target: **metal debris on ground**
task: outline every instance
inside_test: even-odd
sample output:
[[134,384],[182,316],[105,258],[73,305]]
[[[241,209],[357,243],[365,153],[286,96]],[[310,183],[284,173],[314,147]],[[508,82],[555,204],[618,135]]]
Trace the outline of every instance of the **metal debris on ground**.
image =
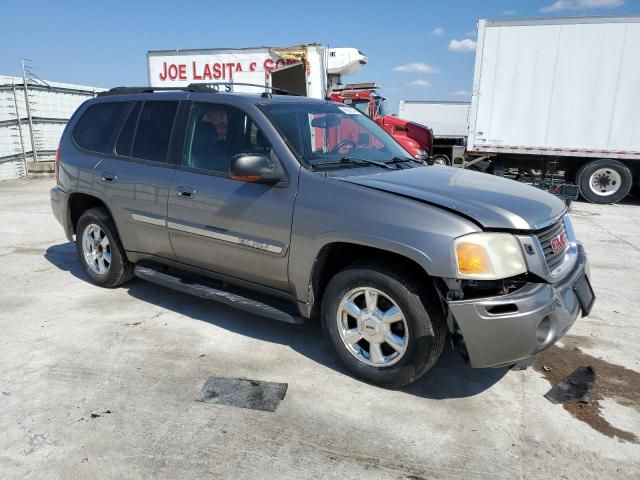
[[555,404],[574,402],[589,403],[592,389],[595,383],[595,370],[590,366],[585,367],[579,367],[553,387],[545,394],[545,398]]
[[88,417],[82,417],[77,421],[85,421],[89,419],[93,419],[101,417],[102,415],[109,414],[113,413],[113,411],[109,409],[100,412],[96,411],[91,411]]
[[265,411],[274,412],[280,401],[284,398],[289,384],[281,383],[267,382],[237,378],[209,377],[203,387],[202,391],[197,399],[197,401]]

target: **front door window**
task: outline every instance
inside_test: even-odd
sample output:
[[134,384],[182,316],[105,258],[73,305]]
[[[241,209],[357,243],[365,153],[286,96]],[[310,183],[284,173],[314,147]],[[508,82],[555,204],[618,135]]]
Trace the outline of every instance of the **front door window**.
[[187,129],[187,138],[185,150],[185,165],[196,169],[219,173],[227,174],[230,160],[233,156],[243,153],[258,153],[269,154],[271,147],[266,138],[249,117],[241,111],[233,107],[225,105],[208,103],[195,103],[192,108]]

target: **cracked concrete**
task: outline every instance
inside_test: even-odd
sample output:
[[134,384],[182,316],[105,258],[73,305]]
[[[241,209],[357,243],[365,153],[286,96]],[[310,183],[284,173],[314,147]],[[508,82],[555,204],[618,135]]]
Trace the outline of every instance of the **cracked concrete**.
[[[139,281],[111,291],[89,285],[77,262],[73,245],[68,243],[50,211],[48,191],[52,180],[0,182],[0,453],[2,478],[262,478],[266,479],[369,478],[397,479],[640,478],[640,445],[601,434],[563,408],[543,398],[550,385],[537,371],[472,370],[454,354],[447,350],[433,371],[412,387],[396,392],[369,386],[346,375],[333,358],[317,326],[280,324]],[[576,345],[584,354],[640,372],[639,344],[640,275],[634,270],[640,266],[640,205],[629,202],[614,207],[574,203],[573,216],[576,231],[586,246],[592,266],[592,280],[598,299],[591,316],[578,321],[565,345]],[[290,384],[286,395],[274,413],[194,402],[208,376],[239,377]],[[602,399],[602,414],[611,424],[640,436],[640,413],[632,406],[618,404],[615,398]],[[92,419],[92,412],[112,412]]]

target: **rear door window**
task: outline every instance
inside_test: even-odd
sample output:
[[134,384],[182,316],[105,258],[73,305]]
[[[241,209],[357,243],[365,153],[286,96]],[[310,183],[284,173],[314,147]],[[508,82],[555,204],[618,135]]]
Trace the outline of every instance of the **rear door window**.
[[116,144],[116,154],[124,156],[131,156],[132,144],[140,112],[142,106],[142,102],[136,102],[136,104],[129,114],[120,133],[120,135]]
[[173,126],[179,102],[177,101],[146,101],[143,107],[138,123],[133,144],[132,157],[160,162],[167,162],[168,150]]
[[128,102],[110,102],[108,103],[98,103],[88,108],[79,119],[73,131],[72,137],[78,146],[84,149],[100,153],[111,153],[113,149],[113,143],[115,134],[120,125],[120,122],[130,103]]

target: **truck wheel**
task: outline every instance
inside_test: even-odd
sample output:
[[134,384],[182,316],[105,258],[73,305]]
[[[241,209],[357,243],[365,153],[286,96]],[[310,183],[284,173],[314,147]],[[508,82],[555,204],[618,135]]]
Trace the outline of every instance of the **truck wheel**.
[[79,260],[84,270],[94,284],[109,288],[117,287],[130,280],[133,276],[133,265],[128,261],[112,220],[105,208],[91,208],[84,212],[79,218],[76,229],[76,248]]
[[368,382],[384,387],[397,388],[410,384],[432,368],[442,351],[446,334],[446,324],[441,310],[431,305],[438,305],[421,292],[417,282],[412,282],[391,270],[375,264],[363,264],[349,267],[335,275],[329,282],[322,301],[322,318],[324,330],[339,359],[352,374]]
[[451,161],[449,157],[445,154],[437,154],[431,157],[431,163],[434,165],[450,166],[451,165]]
[[608,159],[601,159],[588,162],[579,169],[577,173],[576,178],[580,193],[584,199],[590,202],[598,204],[611,204],[616,203],[624,198],[630,191],[632,184],[632,176],[630,170],[622,163],[616,160]]

